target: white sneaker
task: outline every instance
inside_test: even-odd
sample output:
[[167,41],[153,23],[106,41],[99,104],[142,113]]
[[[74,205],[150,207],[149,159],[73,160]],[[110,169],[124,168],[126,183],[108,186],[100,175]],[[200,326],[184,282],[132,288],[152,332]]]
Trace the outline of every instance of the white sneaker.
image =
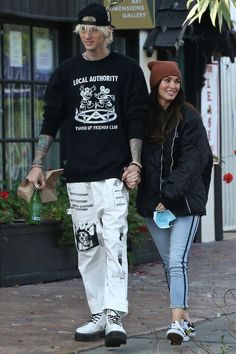
[[186,335],[186,334],[183,328],[179,322],[177,321],[176,321],[171,324],[169,329],[167,331],[166,335],[169,340],[171,345],[180,345],[184,339],[184,338]]
[[126,344],[127,338],[127,336],[121,322],[121,318],[119,312],[114,310],[108,309],[106,313],[106,318],[105,339],[105,346],[108,347],[118,347],[122,344]]
[[93,314],[91,315],[89,321],[87,322],[82,326],[77,328],[75,333],[74,338],[77,341],[94,341],[101,338],[104,338],[105,334],[106,317],[105,313],[101,312],[103,313]]
[[186,334],[183,340],[185,342],[190,340],[190,337],[194,337],[196,335],[195,328],[193,324],[193,323],[190,322],[186,320],[181,320],[181,324]]

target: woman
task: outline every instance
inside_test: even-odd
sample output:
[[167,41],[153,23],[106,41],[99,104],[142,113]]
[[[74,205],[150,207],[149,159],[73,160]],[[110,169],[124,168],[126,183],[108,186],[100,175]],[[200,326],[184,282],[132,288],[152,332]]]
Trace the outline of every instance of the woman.
[[[138,211],[146,220],[147,226],[162,259],[170,294],[170,306],[172,314],[172,323],[167,332],[167,337],[173,345],[180,345],[183,341],[187,341],[191,335],[195,335],[195,330],[187,311],[188,305],[188,259],[189,251],[198,227],[200,217],[206,213],[206,206],[212,167],[212,154],[201,118],[194,108],[185,102],[183,92],[181,88],[181,75],[177,63],[170,61],[153,61],[148,64],[150,71],[150,85],[151,89],[149,111],[146,121],[145,136],[142,155],[142,179],[138,189],[137,204]],[[153,218],[154,211],[161,212],[168,209],[176,216],[173,227],[163,229],[158,227]]]

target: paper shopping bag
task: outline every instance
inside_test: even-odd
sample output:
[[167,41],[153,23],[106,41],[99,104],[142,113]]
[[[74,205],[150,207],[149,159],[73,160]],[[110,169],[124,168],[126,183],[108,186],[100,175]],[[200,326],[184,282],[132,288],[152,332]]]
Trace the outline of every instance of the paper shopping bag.
[[[57,169],[53,170],[49,170],[45,172],[46,182],[46,183],[45,187],[41,190],[40,191],[40,195],[42,203],[52,202],[57,200],[57,196],[56,187],[58,179],[62,174],[64,170],[65,169]],[[17,195],[28,202],[29,203],[33,194],[34,190],[34,188],[32,188],[32,183],[31,183],[26,179],[24,179],[19,185],[17,191]]]

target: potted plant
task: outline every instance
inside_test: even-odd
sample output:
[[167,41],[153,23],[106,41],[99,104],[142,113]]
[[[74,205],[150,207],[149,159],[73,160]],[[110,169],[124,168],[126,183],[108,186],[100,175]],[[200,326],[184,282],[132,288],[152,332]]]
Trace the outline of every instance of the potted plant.
[[65,186],[60,186],[58,189],[58,201],[51,203],[43,204],[42,209],[42,216],[40,225],[32,225],[27,222],[30,211],[30,204],[16,196],[16,188],[12,187],[11,191],[0,190],[0,286],[8,286],[69,279],[73,277],[78,277],[79,273],[77,265],[77,252],[74,246],[71,218],[66,211],[69,205]]
[[[61,184],[57,186],[58,201],[42,204],[41,221],[40,225],[30,225],[28,222],[30,211],[30,204],[17,196],[17,182],[9,192],[0,185],[0,286],[8,286],[50,281],[63,280],[79,276],[79,272],[77,266],[77,253],[74,243],[73,229],[71,220],[71,216],[66,213],[69,208],[69,202],[65,185]],[[136,190],[130,190],[130,198],[128,220],[129,227],[128,236],[128,258],[130,270],[136,264],[149,262],[157,260],[159,256],[154,244],[149,235],[143,218],[137,214],[135,202],[136,196]]]

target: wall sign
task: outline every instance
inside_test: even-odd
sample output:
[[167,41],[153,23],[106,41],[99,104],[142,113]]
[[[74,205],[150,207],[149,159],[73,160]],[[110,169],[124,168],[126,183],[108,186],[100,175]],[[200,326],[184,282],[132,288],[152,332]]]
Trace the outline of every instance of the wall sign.
[[52,40],[45,38],[37,38],[36,41],[36,68],[38,71],[49,72],[52,70],[53,66],[53,47]]
[[10,51],[9,49],[10,57],[10,66],[13,67],[22,67],[23,65],[22,43],[22,33],[19,31],[10,31],[9,33]]
[[[155,4],[155,0],[123,0],[118,4],[110,9],[112,18],[112,23],[116,29],[150,29],[155,27],[155,10],[154,12]],[[109,0],[104,0],[104,6],[107,7],[109,6]]]
[[206,129],[209,142],[212,149],[213,155],[218,158],[216,161],[220,159],[220,123],[219,100],[219,71],[218,62],[213,64],[208,64],[206,68],[205,79],[206,79],[205,84],[202,90],[201,97],[201,113],[204,125]]

